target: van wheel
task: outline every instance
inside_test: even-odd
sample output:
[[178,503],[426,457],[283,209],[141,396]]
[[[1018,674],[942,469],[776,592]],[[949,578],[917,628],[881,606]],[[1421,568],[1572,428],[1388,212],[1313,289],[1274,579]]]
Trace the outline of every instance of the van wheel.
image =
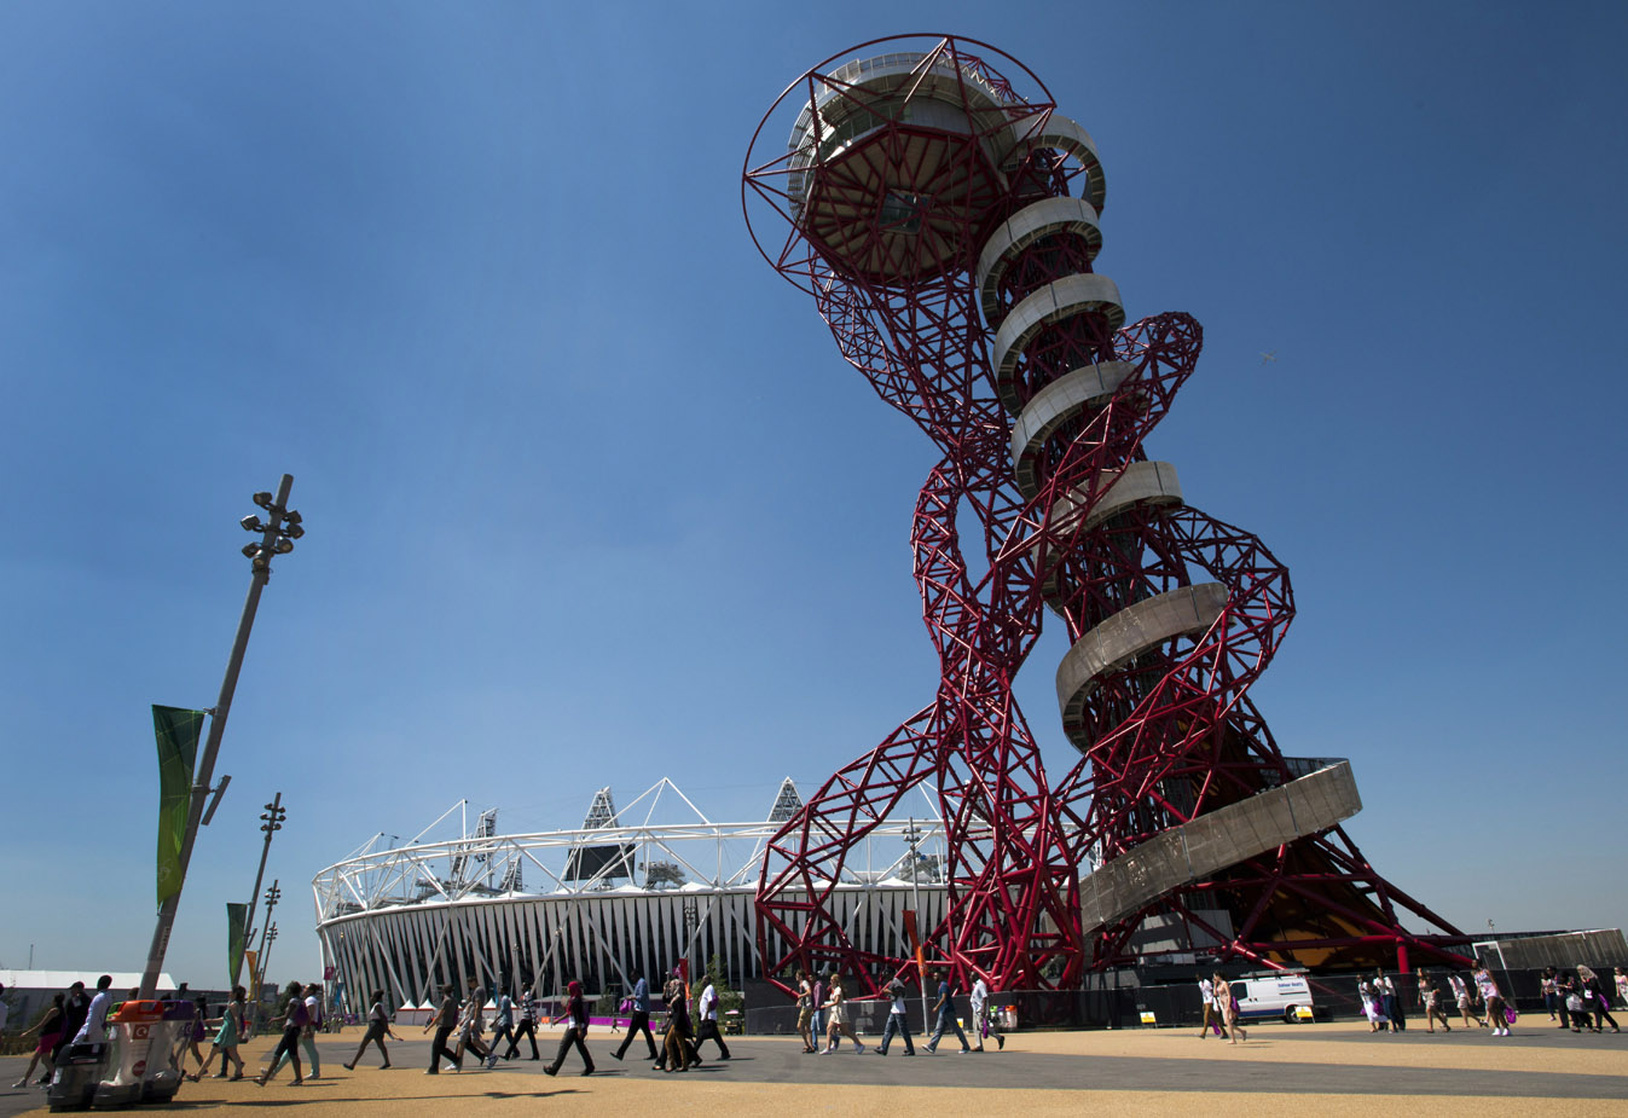
[[1284,1012],[1284,1019],[1285,1023],[1290,1024],[1298,1023],[1297,1006],[1289,1005]]

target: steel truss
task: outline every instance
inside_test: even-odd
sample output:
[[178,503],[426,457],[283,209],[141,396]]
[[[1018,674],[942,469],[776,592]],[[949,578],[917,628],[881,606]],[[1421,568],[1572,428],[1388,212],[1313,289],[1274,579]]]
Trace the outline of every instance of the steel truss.
[[[1074,986],[1085,971],[1131,960],[1133,934],[1150,914],[1173,915],[1232,955],[1269,964],[1373,965],[1411,947],[1443,956],[1463,935],[1375,874],[1339,826],[1302,837],[1203,881],[1171,881],[1156,900],[1102,927],[1080,926],[1079,870],[1123,856],[1158,834],[1295,778],[1246,693],[1272,658],[1295,611],[1287,571],[1253,535],[1185,505],[1173,481],[1140,497],[1113,490],[1122,478],[1150,476],[1143,444],[1197,364],[1203,330],[1186,314],[1166,313],[1126,326],[1116,287],[1093,271],[1105,179],[1089,135],[1058,113],[1042,82],[1015,60],[973,40],[914,38],[861,45],[890,51],[841,66],[829,58],[789,86],[754,135],[743,175],[743,204],[754,239],[774,268],[813,297],[843,356],[937,445],[943,455],[922,486],[912,524],[914,572],[942,675],[935,697],[873,749],[837,771],[769,841],[758,887],[758,942],[787,945],[766,971],[837,966],[874,989],[873,974],[906,964],[859,950],[846,936],[830,901],[849,860],[913,788],[929,789],[943,818],[949,851],[949,910],[926,937],[933,957],[1007,987]],[[1060,780],[1050,780],[1011,689],[1049,608],[1060,615],[1086,671],[1059,688],[1065,731],[1082,753]],[[1196,618],[1124,646],[1127,616],[1169,615],[1190,599]],[[785,152],[764,157],[758,147],[782,106],[800,109]],[[960,514],[975,516],[983,539],[970,564],[957,527]],[[1430,937],[1404,930],[1401,911],[1442,929]],[[1199,914],[1226,911],[1230,929]]]

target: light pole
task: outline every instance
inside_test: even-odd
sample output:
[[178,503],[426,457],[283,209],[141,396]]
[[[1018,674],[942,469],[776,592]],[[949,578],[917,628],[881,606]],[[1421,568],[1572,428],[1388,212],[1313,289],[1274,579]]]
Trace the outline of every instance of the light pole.
[[245,546],[242,551],[251,560],[251,582],[216,705],[212,712],[208,738],[192,784],[188,815],[179,855],[179,881],[175,892],[162,901],[138,996],[144,1000],[154,997],[173,925],[223,733],[261,593],[270,576],[272,556],[292,552],[295,540],[305,534],[299,512],[287,509],[293,476],[284,474],[275,497],[266,491],[254,494],[253,501],[269,515],[264,523],[257,514],[244,517],[239,523],[245,531],[262,533],[260,541]]
[[278,936],[278,930],[275,922],[271,922],[266,929],[262,941],[261,955],[259,962],[259,973],[256,979],[256,987],[263,997],[264,980],[269,960],[269,952],[271,945]]
[[[265,805],[266,810],[260,817],[263,825],[259,828],[265,835],[258,871],[246,917],[243,932],[245,945],[251,942],[254,929],[254,912],[259,899],[261,885],[273,834],[280,829],[287,812],[281,805],[281,791],[275,794],[273,802]],[[241,972],[242,958],[238,957],[234,965],[231,984],[236,987]]]

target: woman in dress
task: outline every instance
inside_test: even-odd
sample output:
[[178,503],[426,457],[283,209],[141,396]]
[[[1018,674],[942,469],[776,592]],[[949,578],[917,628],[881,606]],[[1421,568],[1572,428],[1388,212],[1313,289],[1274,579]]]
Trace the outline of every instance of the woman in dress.
[[1486,1009],[1488,1020],[1492,1026],[1494,1036],[1511,1036],[1505,1001],[1497,984],[1488,967],[1483,963],[1478,965],[1472,975]]
[[1216,992],[1218,1007],[1230,1044],[1236,1044],[1240,1036],[1247,1042],[1247,1032],[1240,1024],[1240,1010],[1236,996],[1232,990],[1230,983],[1218,972],[1212,980]]
[[301,1085],[304,1081],[299,1051],[301,1034],[309,1019],[305,1003],[302,984],[297,981],[291,981],[285,991],[284,1026],[282,1036],[269,1058],[269,1064],[253,1081],[262,1088],[274,1074],[282,1057],[286,1056],[293,1069],[294,1076],[291,1085]]
[[1434,1033],[1434,1021],[1440,1019],[1446,1032],[1451,1032],[1451,1027],[1447,1017],[1440,1004],[1441,991],[1425,969],[1418,971],[1418,998],[1425,1011],[1427,1022],[1427,1032]]
[[60,1040],[66,1023],[65,994],[59,993],[54,996],[53,1004],[39,1022],[18,1034],[21,1038],[39,1030],[40,1038],[24,1075],[13,1085],[13,1089],[27,1087],[37,1065],[43,1065],[42,1083],[53,1073],[52,1051]]
[[857,1052],[861,1053],[865,1052],[865,1046],[858,1040],[849,1021],[849,1013],[840,975],[833,975],[831,981],[825,1006],[829,1020],[828,1031],[828,1047],[824,1050],[827,1055],[836,1051],[840,1042],[840,1037],[844,1035],[853,1041]]
[[1383,1011],[1381,992],[1365,977],[1359,982],[1358,991],[1362,1004],[1364,1014],[1370,1024],[1370,1033],[1384,1032],[1389,1021]]
[[1463,976],[1452,972],[1449,976],[1449,984],[1457,1007],[1460,1013],[1464,1027],[1468,1028],[1473,1022],[1477,1027],[1486,1027],[1478,1016],[1472,1016],[1471,1011],[1473,998],[1471,988],[1466,982]]
[[385,995],[383,991],[374,991],[371,997],[372,1006],[369,1012],[366,1031],[352,1061],[342,1065],[348,1070],[353,1070],[364,1054],[369,1043],[376,1043],[382,1058],[381,1070],[391,1067],[389,1055],[383,1039],[386,1035],[399,1042],[401,1038],[394,1033],[390,1026],[390,1016],[384,1001]]
[[207,1071],[218,1053],[221,1057],[221,1067],[213,1078],[225,1078],[229,1064],[236,1064],[236,1071],[231,1076],[231,1081],[241,1080],[245,1066],[238,1054],[238,1047],[245,1035],[246,989],[239,984],[233,988],[231,1000],[226,1004],[209,1056],[203,1063],[199,1071],[200,1078]]

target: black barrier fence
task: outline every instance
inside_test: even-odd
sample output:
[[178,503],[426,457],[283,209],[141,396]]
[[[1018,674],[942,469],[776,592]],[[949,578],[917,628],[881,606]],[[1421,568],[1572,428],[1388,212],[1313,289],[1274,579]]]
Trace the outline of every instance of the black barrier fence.
[[[1202,1000],[1196,980],[1179,984],[1137,985],[1134,974],[1102,976],[1097,989],[1064,991],[1008,991],[991,994],[991,1006],[1011,1008],[1018,1029],[1128,1028],[1142,1026],[1142,1013],[1151,1011],[1155,1027],[1199,1027],[1202,1021]],[[1344,974],[1328,976],[1308,975],[1315,1020],[1348,1020],[1363,1017],[1358,987],[1363,975]],[[1493,970],[1500,989],[1521,1014],[1548,1014],[1542,999],[1540,970]],[[796,1009],[788,1004],[745,1009],[745,1028],[748,1033],[793,1035],[796,1031]],[[855,1031],[862,1036],[879,1037],[885,1024],[889,1001],[879,999],[846,1002]],[[1406,1020],[1423,1023],[1424,1010],[1419,1000],[1417,974],[1389,974]],[[1446,968],[1429,971],[1441,994],[1439,1004],[1451,1022],[1460,1021],[1448,978]],[[919,995],[908,999],[910,1029],[916,1037],[922,1034],[922,1009]],[[966,996],[955,997],[956,1014],[964,1023],[971,1018]],[[1609,984],[1610,968],[1599,970]],[[1459,974],[1469,983],[1468,971]]]

